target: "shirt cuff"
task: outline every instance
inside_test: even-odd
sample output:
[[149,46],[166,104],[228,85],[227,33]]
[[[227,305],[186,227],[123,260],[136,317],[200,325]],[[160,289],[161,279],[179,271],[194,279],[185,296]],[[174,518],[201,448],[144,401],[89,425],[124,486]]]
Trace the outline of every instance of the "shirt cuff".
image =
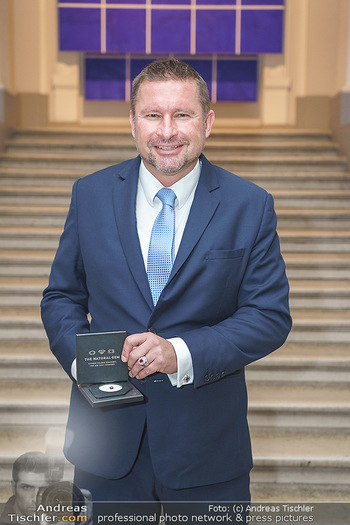
[[172,374],[168,374],[169,379],[172,385],[178,388],[184,385],[192,384],[194,380],[194,376],[192,359],[191,354],[187,345],[180,337],[176,337],[167,340],[173,345],[177,357],[178,371]]
[[74,379],[77,380],[76,364],[76,360],[75,358],[71,366],[71,374]]

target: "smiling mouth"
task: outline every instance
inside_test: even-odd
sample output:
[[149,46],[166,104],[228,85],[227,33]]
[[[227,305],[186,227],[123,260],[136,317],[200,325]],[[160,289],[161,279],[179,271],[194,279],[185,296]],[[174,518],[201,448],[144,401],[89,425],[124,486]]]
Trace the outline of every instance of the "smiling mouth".
[[158,149],[165,151],[170,151],[178,149],[182,147],[183,146],[181,143],[180,145],[164,146],[160,145],[156,145],[155,148]]

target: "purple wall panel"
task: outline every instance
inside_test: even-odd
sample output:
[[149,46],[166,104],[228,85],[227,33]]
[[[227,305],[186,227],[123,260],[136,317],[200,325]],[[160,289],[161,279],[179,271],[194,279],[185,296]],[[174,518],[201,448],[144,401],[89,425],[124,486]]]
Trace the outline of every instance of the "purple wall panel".
[[237,0],[198,0],[195,2],[199,5],[212,5],[210,6],[216,5],[220,5],[231,6],[236,5],[237,1]]
[[107,4],[144,4],[142,5],[146,4],[146,0],[106,0]]
[[[61,50],[100,53],[104,60],[89,57],[86,61],[86,97],[91,100],[128,100],[130,81],[155,56],[181,55],[198,70],[206,81],[212,98],[219,101],[254,101],[257,95],[257,60],[235,60],[234,55],[256,55],[260,53],[282,53],[283,32],[284,0],[198,0],[194,3],[187,0],[109,0],[58,0],[59,16],[59,37]],[[106,54],[115,54],[114,58]]]
[[109,10],[107,13],[107,33],[106,48],[107,52],[111,52],[128,53],[128,52],[141,53],[145,52],[145,10],[143,9],[133,10],[126,9],[122,10]]
[[59,0],[59,3],[64,4],[64,3],[69,4],[75,3],[75,4],[79,3],[84,4],[86,4],[90,3],[97,4],[101,3],[101,0]]
[[219,60],[217,66],[217,101],[255,102],[257,99],[257,60]]
[[269,6],[274,5],[283,6],[284,4],[284,0],[241,0],[242,5],[248,5],[265,6]]
[[73,50],[78,51],[87,51],[91,52],[100,50],[100,9],[85,9],[73,8],[71,9],[60,9],[59,14],[59,36],[60,50],[65,51],[69,51]]
[[[280,53],[282,49],[282,41],[284,0],[210,0],[198,0],[193,4],[188,0],[153,0],[146,6],[150,13],[150,19],[145,16],[145,0],[108,0],[97,9],[89,2],[77,4],[65,0],[58,3],[60,11],[60,45],[62,50],[81,51],[91,51],[129,53],[211,53],[215,54]],[[100,8],[103,15],[98,24],[97,15]],[[98,31],[102,31],[102,38],[98,47]],[[235,42],[236,33],[241,35],[239,41]]]
[[[196,22],[197,26],[196,37],[196,49],[197,53],[210,53],[235,54],[235,25],[236,15],[235,11],[219,10],[201,10],[197,12]],[[216,30],[220,27],[220,31]]]
[[245,54],[270,53],[282,52],[283,42],[283,11],[279,10],[261,11],[246,11],[242,12],[242,29],[241,52]]
[[[257,59],[243,60],[237,58],[217,60],[216,65],[217,75],[213,77],[213,59],[193,59],[189,57],[181,57],[199,72],[206,82],[211,100],[213,93],[213,85],[215,85],[215,101],[228,101],[251,102],[257,100]],[[125,85],[131,85],[132,80],[137,76],[146,65],[157,58],[153,57],[146,59],[131,59],[128,66],[126,59],[118,58],[109,58],[87,57],[85,71],[85,95],[88,100],[124,100],[130,96],[131,90],[126,98]],[[130,77],[127,79],[127,72],[130,67]]]
[[125,59],[88,58],[85,62],[85,98],[88,100],[125,100]]
[[[151,35],[151,48],[153,53],[190,53],[190,29],[191,23],[189,10],[155,10],[152,12]],[[172,38],[168,38],[170,34]]]
[[152,0],[152,4],[157,5],[164,5],[168,4],[173,5],[189,5],[191,4],[191,0],[172,0],[169,2],[170,1],[158,0]]

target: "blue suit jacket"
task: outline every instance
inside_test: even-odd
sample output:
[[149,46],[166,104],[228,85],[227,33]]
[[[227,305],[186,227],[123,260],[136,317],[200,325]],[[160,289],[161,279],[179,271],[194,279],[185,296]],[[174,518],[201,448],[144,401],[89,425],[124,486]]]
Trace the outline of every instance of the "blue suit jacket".
[[[75,356],[75,332],[125,330],[130,334],[155,329],[156,333],[165,338],[179,336],[187,343],[193,359],[194,384],[173,388],[167,376],[159,373],[149,377],[145,383],[133,380],[146,397],[146,403],[117,407],[91,408],[73,383],[65,446],[66,457],[79,468],[107,478],[120,478],[129,471],[136,457],[146,418],[152,459],[156,474],[162,483],[174,489],[210,484],[229,480],[247,472],[253,467],[247,421],[247,397],[244,373],[245,365],[268,354],[283,344],[291,327],[288,303],[288,284],[279,245],[272,197],[263,189],[210,163],[202,155],[202,171],[188,220],[170,278],[155,309],[153,305],[137,233],[135,210],[139,157],[103,170],[79,180],[74,184],[70,209],[51,272],[50,281],[42,299],[42,316],[52,351],[68,374]],[[88,311],[91,315],[91,326],[87,320]]]

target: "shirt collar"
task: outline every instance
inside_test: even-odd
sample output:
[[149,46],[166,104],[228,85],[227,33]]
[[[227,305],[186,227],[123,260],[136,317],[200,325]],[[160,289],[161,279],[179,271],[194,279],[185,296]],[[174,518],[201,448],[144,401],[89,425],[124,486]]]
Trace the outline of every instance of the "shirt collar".
[[[182,208],[197,186],[201,170],[201,162],[198,160],[194,168],[184,177],[171,186],[171,188],[175,193],[177,197],[175,201],[175,207]],[[145,166],[142,160],[141,161],[139,171],[139,182],[143,188],[144,194],[150,206],[154,207],[154,200],[158,192],[163,186],[149,171]]]

